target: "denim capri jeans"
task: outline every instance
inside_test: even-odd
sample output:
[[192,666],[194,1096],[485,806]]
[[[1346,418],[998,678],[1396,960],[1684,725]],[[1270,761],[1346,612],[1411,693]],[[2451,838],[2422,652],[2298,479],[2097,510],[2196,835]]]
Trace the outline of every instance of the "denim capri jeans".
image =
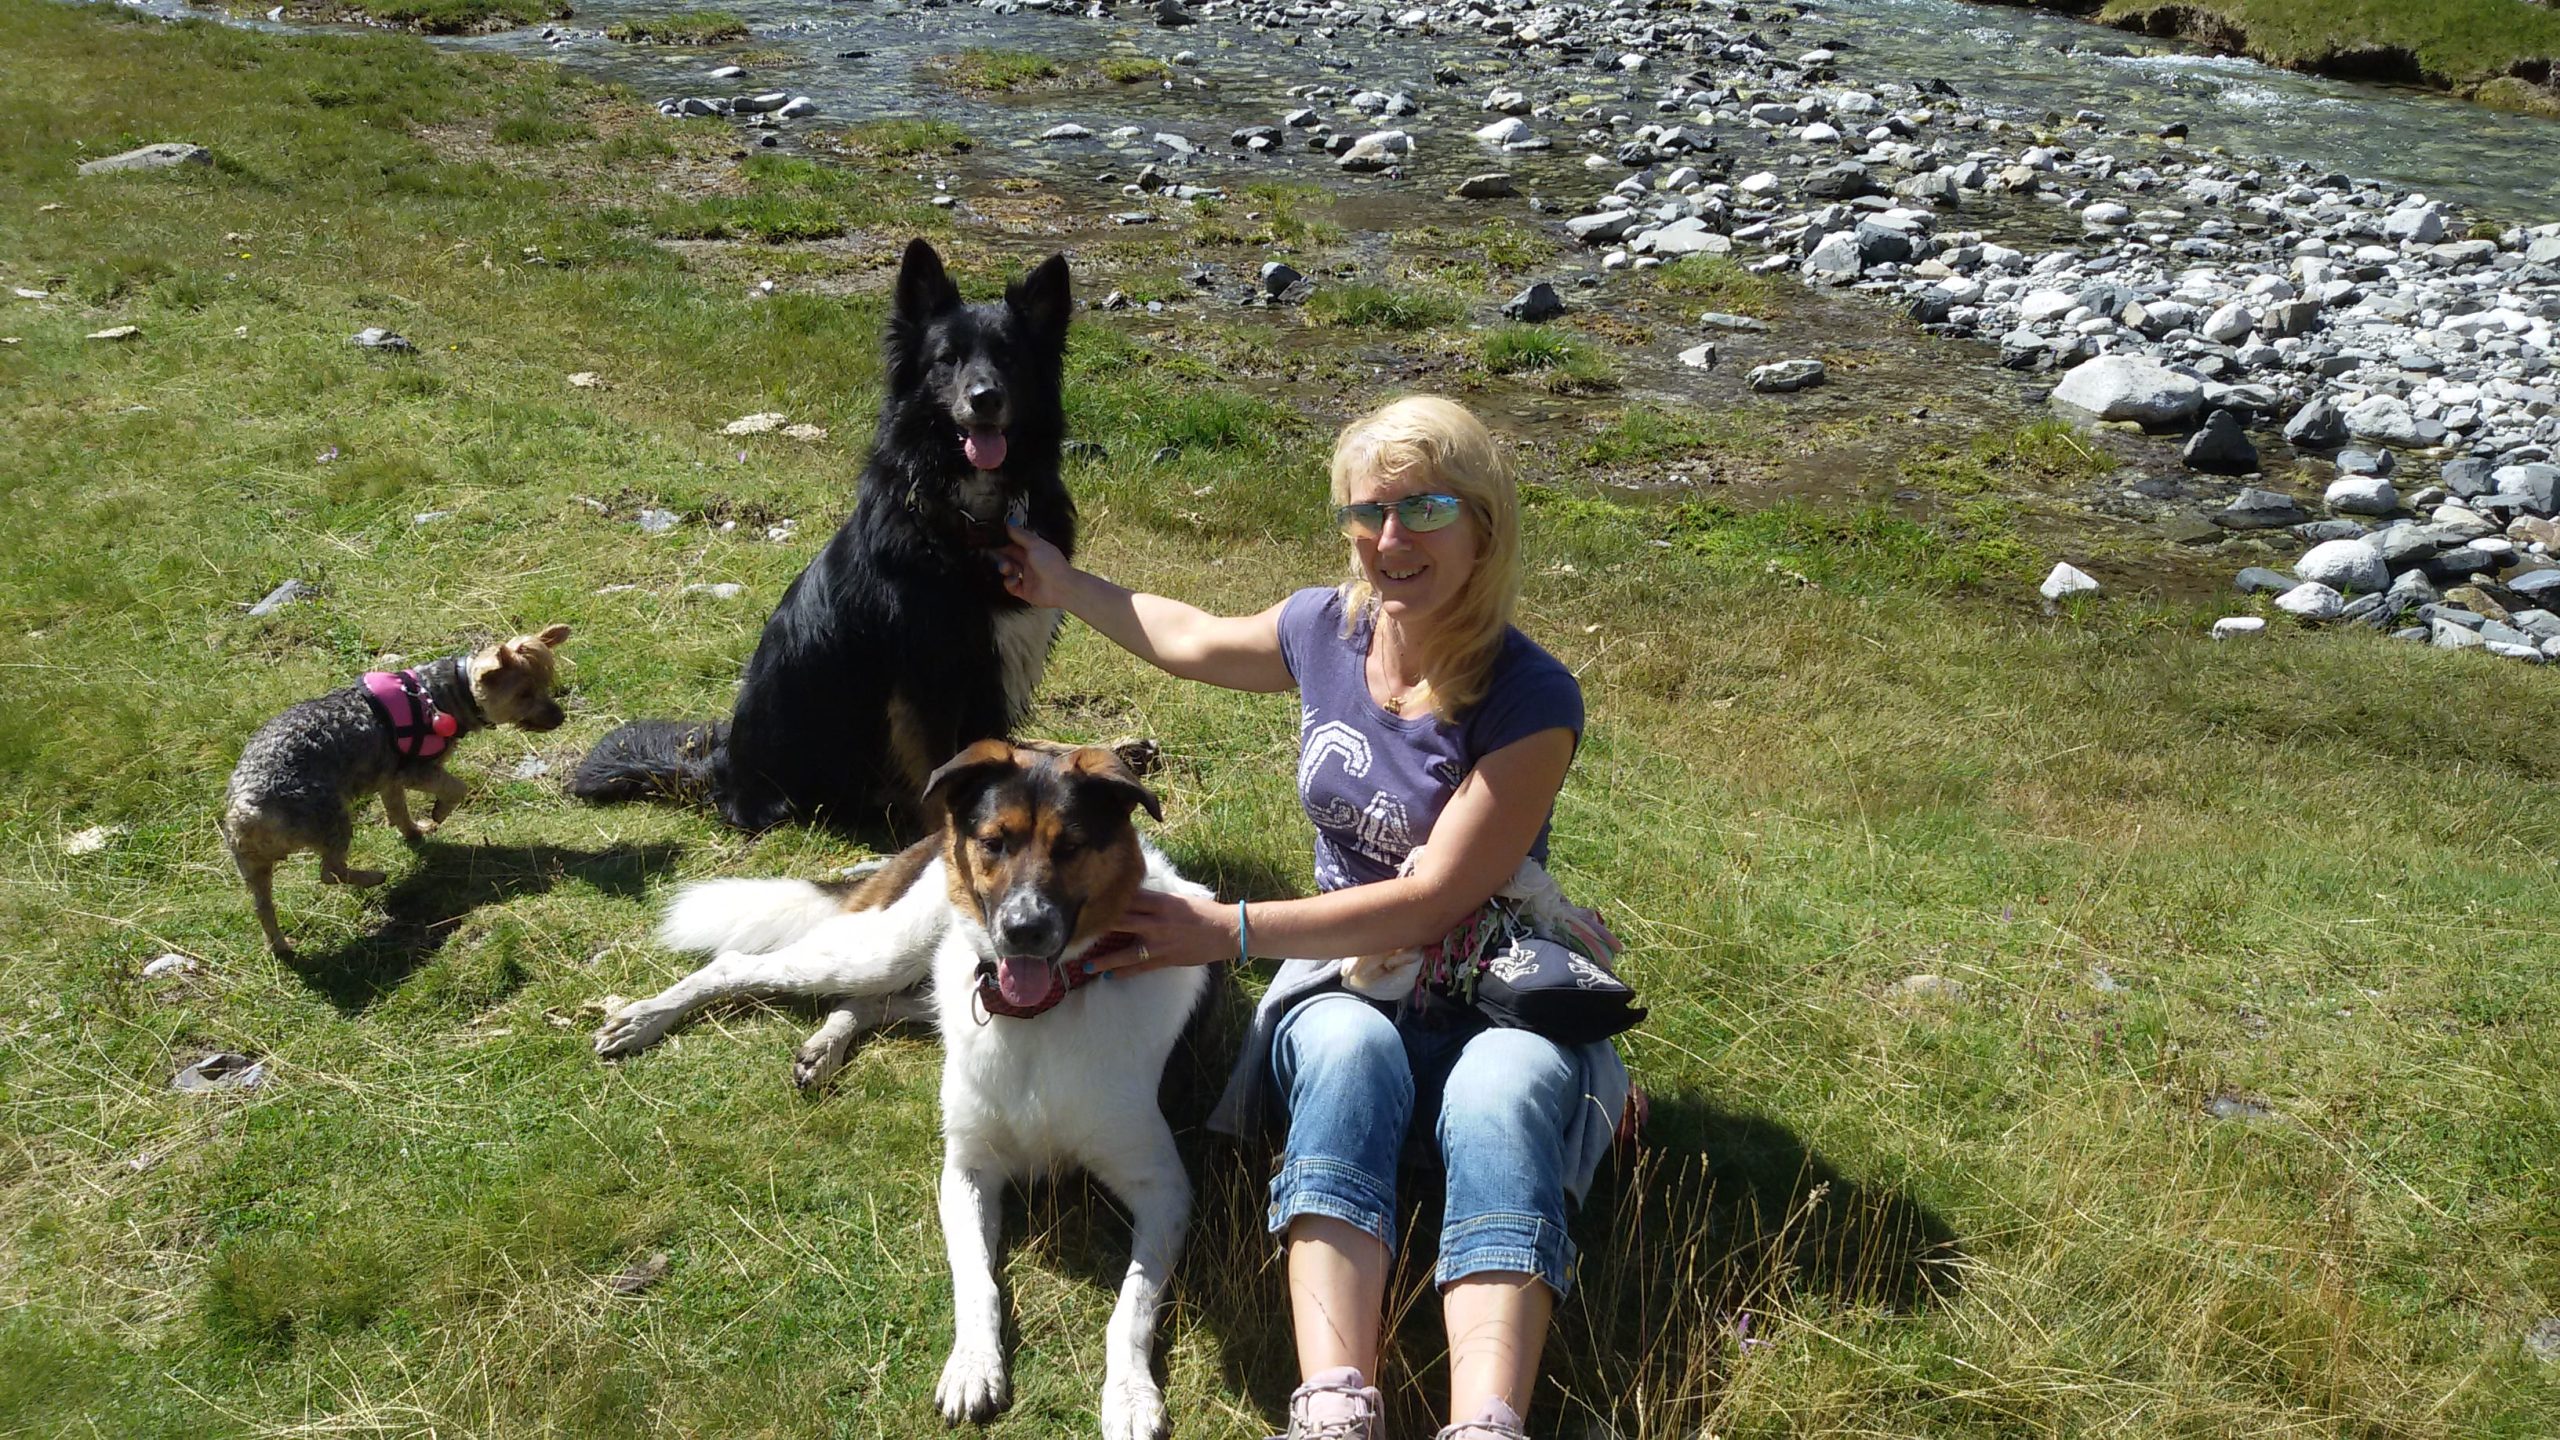
[[1447,1181],[1436,1281],[1441,1286],[1488,1271],[1526,1273],[1542,1279],[1559,1299],[1569,1290],[1574,1251],[1566,1231],[1566,1127],[1586,1097],[1574,1054],[1533,1032],[1484,1026],[1471,1012],[1444,1010],[1399,1021],[1378,1004],[1339,990],[1302,1000],[1283,1017],[1275,1034],[1271,1065],[1289,1117],[1280,1170],[1271,1184],[1268,1227],[1277,1236],[1299,1215],[1324,1215],[1353,1225],[1395,1250],[1396,1176],[1409,1142],[1428,1134]]

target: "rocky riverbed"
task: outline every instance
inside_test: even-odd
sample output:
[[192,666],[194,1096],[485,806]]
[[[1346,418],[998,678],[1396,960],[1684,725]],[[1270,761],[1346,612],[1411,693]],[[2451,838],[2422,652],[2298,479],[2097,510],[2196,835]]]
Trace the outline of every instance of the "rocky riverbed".
[[[2035,405],[2072,417],[2136,465],[2089,508],[2201,557],[2228,540],[2244,591],[2289,577],[2280,608],[2535,660],[2560,656],[2551,585],[2560,417],[2549,358],[2560,313],[2560,225],[2514,223],[2432,190],[2361,180],[2322,163],[2246,157],[2247,134],[2088,108],[2037,112],[1915,68],[1874,22],[1910,5],[1544,5],[1505,0],[1411,7],[1131,0],[1116,6],[989,0],[977,6],[741,6],[756,43],[861,66],[897,58],[901,70],[867,93],[722,65],[723,55],[641,56],[580,23],[476,43],[537,47],[655,86],[665,112],[746,127],[764,147],[793,149],[825,121],[922,106],[904,57],[920,50],[997,42],[1075,62],[1113,54],[1157,61],[1162,78],[1115,92],[956,97],[974,132],[1009,125],[1012,133],[931,183],[936,205],[992,218],[984,188],[1026,174],[1079,198],[1047,225],[1056,237],[1169,224],[1269,177],[1324,185],[1373,258],[1414,228],[1518,223],[1558,247],[1500,305],[1513,320],[1641,316],[1629,384],[1642,393],[1724,402],[1740,394],[1885,431],[1893,365],[2002,367],[2015,377],[1983,424]],[[1350,272],[1280,245],[1261,265],[1193,265],[1194,303],[1289,310]],[[1803,289],[1779,324],[1711,307],[1677,315],[1658,278],[1693,256]],[[1914,337],[1842,374],[1843,325]],[[1180,301],[1122,295],[1099,303],[1163,309]],[[2105,588],[2125,573],[2079,557]]]

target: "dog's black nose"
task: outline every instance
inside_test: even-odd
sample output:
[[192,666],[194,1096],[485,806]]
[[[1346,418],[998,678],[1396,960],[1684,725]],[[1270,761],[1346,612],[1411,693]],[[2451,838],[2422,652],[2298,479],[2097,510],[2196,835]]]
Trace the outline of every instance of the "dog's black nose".
[[1049,957],[1063,949],[1067,936],[1067,918],[1055,903],[1033,891],[1016,891],[999,904],[992,928],[1000,949],[1007,955]]
[[1005,395],[1002,387],[991,385],[972,387],[967,396],[971,409],[982,423],[991,422],[997,418],[1004,404]]

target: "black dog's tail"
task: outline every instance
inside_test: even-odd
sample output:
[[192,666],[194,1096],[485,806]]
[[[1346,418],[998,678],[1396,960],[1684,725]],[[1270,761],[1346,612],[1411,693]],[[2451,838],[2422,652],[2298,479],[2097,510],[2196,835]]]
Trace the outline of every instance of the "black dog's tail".
[[710,794],[713,763],[727,736],[727,723],[638,719],[603,736],[582,761],[566,787],[573,797],[596,803],[613,803],[659,797],[698,802]]

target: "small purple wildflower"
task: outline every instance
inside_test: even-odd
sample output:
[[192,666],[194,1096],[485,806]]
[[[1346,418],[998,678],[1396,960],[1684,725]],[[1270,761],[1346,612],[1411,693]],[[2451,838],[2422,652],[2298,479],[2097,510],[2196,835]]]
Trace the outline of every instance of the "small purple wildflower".
[[331,463],[338,459],[340,455],[339,447],[331,445],[317,455],[315,463],[326,464]]

